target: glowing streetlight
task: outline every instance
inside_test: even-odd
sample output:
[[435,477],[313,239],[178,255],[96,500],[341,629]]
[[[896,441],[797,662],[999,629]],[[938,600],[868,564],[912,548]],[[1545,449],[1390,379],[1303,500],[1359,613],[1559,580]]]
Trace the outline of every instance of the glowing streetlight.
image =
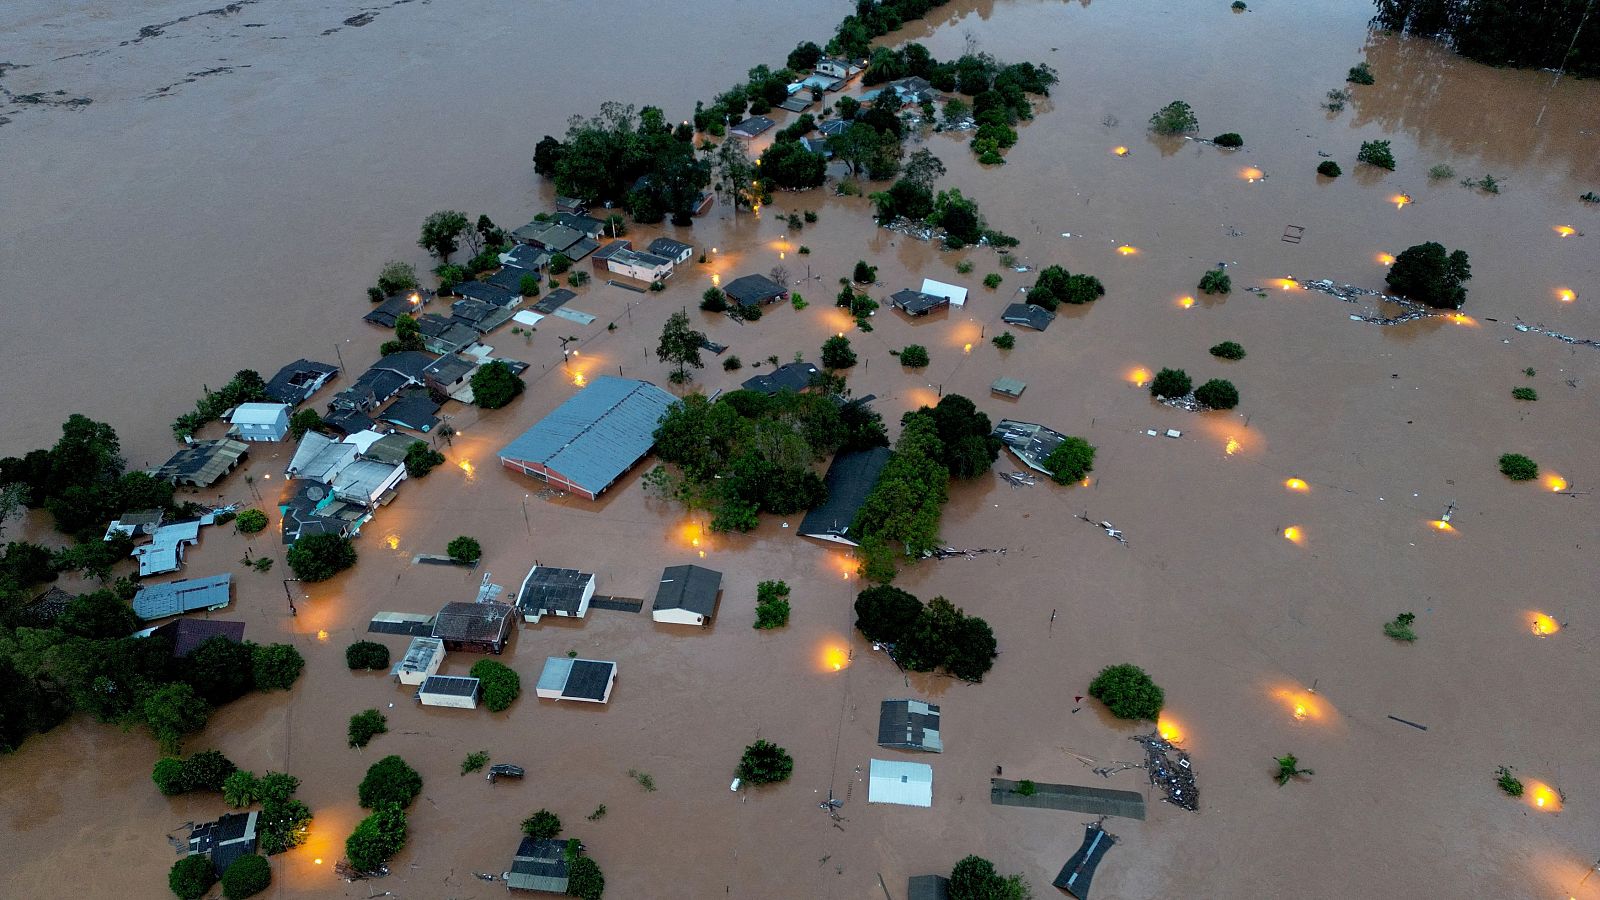
[[1112,151],[1115,156],[1124,157],[1128,155],[1129,149],[1125,146],[1116,146]]
[[1554,231],[1562,237],[1570,237],[1576,233],[1575,229],[1571,226],[1565,225],[1552,226]]
[[1569,303],[1575,301],[1577,295],[1575,291],[1569,288],[1561,288],[1556,291],[1557,299],[1562,302]]
[[1282,535],[1285,539],[1297,545],[1302,544],[1304,540],[1303,529],[1299,526],[1289,526],[1283,530]]
[[1397,259],[1392,254],[1386,253],[1379,253],[1376,258],[1379,263],[1383,265],[1393,265]]
[[1291,477],[1284,482],[1285,487],[1291,491],[1302,492],[1306,492],[1310,489],[1308,483],[1303,479],[1296,477]]

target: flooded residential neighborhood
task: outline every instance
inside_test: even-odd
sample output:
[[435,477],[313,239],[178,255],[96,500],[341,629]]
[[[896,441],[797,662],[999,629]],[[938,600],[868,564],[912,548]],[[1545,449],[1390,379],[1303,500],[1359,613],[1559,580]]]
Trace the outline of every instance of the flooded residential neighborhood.
[[[625,217],[627,247],[610,247],[621,208],[578,197],[581,211],[533,168],[539,142],[603,103],[657,107],[707,158],[741,140],[752,159],[800,115],[774,103],[750,138],[711,136],[692,124],[753,66],[782,68],[791,47],[826,42],[853,8],[712,0],[692,7],[428,2],[366,6],[18,1],[0,8],[0,336],[10,420],[0,455],[22,459],[59,439],[70,414],[114,428],[128,471],[159,470],[205,518],[117,509],[91,525],[95,545],[113,515],[141,549],[104,582],[232,577],[216,595],[144,595],[182,613],[140,621],[239,623],[255,645],[288,645],[304,658],[293,685],[218,702],[180,754],[218,750],[241,769],[299,778],[300,844],[266,857],[274,897],[486,897],[547,882],[510,879],[593,859],[610,898],[908,897],[908,880],[988,859],[1040,897],[1600,897],[1588,725],[1599,713],[1588,615],[1594,612],[1600,478],[1600,84],[1542,67],[1494,68],[1375,26],[1364,2],[951,2],[870,41],[1050,68],[1001,163],[981,162],[973,129],[929,127],[919,102],[896,109],[905,153],[937,156],[934,192],[957,189],[1016,247],[939,240],[937,226],[881,227],[875,200],[894,180],[855,175],[837,154],[824,184],[741,205],[708,185],[690,225]],[[951,478],[935,549],[895,559],[894,588],[945,599],[991,627],[998,654],[974,680],[917,667],[857,627],[857,596],[878,581],[857,529],[791,511],[728,530],[705,494],[679,501],[650,474],[681,446],[654,445],[660,410],[696,393],[820,391],[803,364],[836,372],[899,453],[903,417],[955,394],[1018,442],[1049,441],[1032,462],[1008,448],[972,478]],[[173,864],[200,846],[214,863],[226,839],[193,828],[254,808],[211,789],[166,795],[151,780],[164,749],[143,722],[77,713],[0,756],[1,896],[167,897]],[[437,210],[489,216],[541,284],[518,297],[517,258],[455,298],[434,276],[417,230]],[[422,776],[385,874],[350,865],[345,841],[372,812],[357,801],[368,768],[391,754]],[[1396,260],[1426,241],[1471,254],[1458,309],[1398,298]],[[173,423],[246,368],[266,378],[273,401],[178,440]],[[1118,718],[1090,682],[1108,666],[1131,663],[1164,692],[1159,718]],[[317,533],[350,534],[357,561],[331,577],[301,580],[287,542]],[[1149,389],[1162,369],[1237,386],[1237,405],[1160,402]],[[1053,308],[1024,305],[1048,267],[1095,276],[1105,294]],[[41,619],[7,618],[0,651],[8,674],[46,657]],[[832,452],[807,461],[831,499],[860,504],[884,459],[828,476]],[[3,538],[58,549],[74,543],[50,511],[19,507]],[[676,313],[705,335],[682,384],[659,351]],[[1061,485],[1040,464],[1060,438],[1093,445],[1092,470]],[[706,291],[775,275],[781,299],[706,311]],[[740,755],[759,740],[782,746],[794,760],[789,778],[759,784]],[[77,562],[54,581],[16,586],[19,610],[52,587],[83,595],[103,586]],[[521,393],[485,409],[481,372],[495,359],[518,364]],[[372,277],[391,260],[414,265],[420,285],[369,302]],[[498,661],[521,677],[521,695],[502,712],[476,663]],[[808,115],[887,85],[846,68]],[[565,857],[522,824],[543,808],[583,845]],[[383,355],[400,315],[436,323],[427,346]],[[492,626],[446,627],[448,603],[507,610]],[[758,597],[783,582],[786,624],[758,629]],[[1162,134],[1151,116],[1181,100],[1199,126]],[[285,434],[295,408],[328,417],[306,444]],[[356,641],[387,647],[386,664],[368,672],[346,659]],[[364,748],[346,725],[364,709],[387,720]],[[1393,168],[1357,161],[1365,142],[1388,142]],[[443,457],[425,478],[408,451],[414,438]],[[1532,478],[1503,474],[1503,454],[1538,462]],[[879,305],[868,314],[835,304],[852,287]],[[523,776],[465,770],[476,751]],[[885,700],[910,736],[885,744]],[[847,338],[855,365],[834,365],[829,338]],[[554,271],[555,241],[589,253]],[[1220,269],[1232,290],[1206,293],[1200,279]]]

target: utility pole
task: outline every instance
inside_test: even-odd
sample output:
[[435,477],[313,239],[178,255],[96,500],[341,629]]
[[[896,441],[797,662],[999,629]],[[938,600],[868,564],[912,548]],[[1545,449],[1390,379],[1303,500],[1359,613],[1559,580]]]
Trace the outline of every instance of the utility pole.
[[292,582],[299,583],[301,579],[293,578],[283,579],[283,584],[290,611],[292,616],[297,616],[297,610],[289,585]]

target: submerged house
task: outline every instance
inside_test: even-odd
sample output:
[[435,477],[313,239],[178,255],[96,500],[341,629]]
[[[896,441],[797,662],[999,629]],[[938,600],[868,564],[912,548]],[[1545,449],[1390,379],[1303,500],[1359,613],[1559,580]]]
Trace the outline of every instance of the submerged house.
[[946,299],[950,305],[957,307],[964,307],[968,294],[968,289],[963,287],[925,278],[919,291],[924,294]]
[[875,486],[890,456],[888,447],[875,447],[857,451],[841,452],[835,456],[825,476],[827,492],[824,503],[807,512],[798,529],[798,535],[856,547],[859,543],[851,530],[857,514]]
[[723,291],[728,299],[742,306],[753,306],[778,302],[789,299],[789,291],[763,274],[753,274],[740,277],[724,286]]
[[535,563],[524,580],[517,595],[516,605],[527,623],[538,623],[545,614],[561,617],[584,618],[594,593],[596,580],[593,574],[574,569],[542,566]]
[[558,839],[538,839],[524,836],[513,858],[511,869],[503,877],[509,889],[535,891],[566,895],[569,886],[568,863],[566,855],[567,841]]
[[480,679],[472,677],[448,676],[431,675],[423,681],[416,695],[417,700],[423,705],[470,709],[476,709],[480,690]]
[[232,471],[248,454],[250,445],[241,441],[229,439],[210,441],[195,441],[172,456],[166,463],[148,472],[152,477],[179,485],[185,484],[195,487],[208,487]]
[[1005,323],[1038,331],[1042,331],[1049,327],[1056,317],[1056,313],[1037,305],[1024,303],[1014,303],[1007,306],[1003,313],[1002,318]]
[[229,418],[230,427],[228,437],[250,442],[273,442],[283,440],[289,431],[290,405],[286,403],[243,403],[235,407]]
[[228,813],[214,821],[193,826],[188,841],[188,855],[197,855],[206,857],[219,877],[234,861],[242,857],[255,854],[258,842],[257,837],[258,812],[252,811],[247,813]]
[[776,123],[771,119],[765,116],[756,115],[748,118],[735,125],[728,130],[729,135],[748,140],[756,137],[774,127]]
[[912,876],[908,879],[907,894],[907,900],[949,900],[949,878],[937,875]]
[[803,362],[791,362],[779,366],[768,373],[757,375],[745,380],[740,388],[767,395],[776,394],[785,391],[800,392],[806,390],[820,371],[814,364]]
[[431,636],[442,641],[446,650],[480,652],[500,654],[508,642],[513,620],[513,606],[496,601],[480,602],[457,601],[445,604],[435,618]]
[[391,674],[399,683],[409,685],[420,685],[438,672],[446,655],[443,642],[435,638],[423,636],[415,636],[411,641],[404,656],[391,668]]
[[923,807],[931,807],[933,773],[930,765],[911,762],[870,759],[868,802]]
[[674,264],[671,259],[646,252],[624,248],[612,253],[606,263],[610,272],[641,281],[649,282],[662,281],[672,276]]
[[946,307],[951,303],[948,297],[933,295],[909,289],[904,289],[893,294],[889,299],[890,305],[913,317],[921,317],[935,310]]
[[538,680],[535,693],[540,699],[573,700],[605,704],[609,701],[617,672],[616,662],[564,657],[548,657]]
[[176,658],[186,657],[206,641],[219,636],[233,643],[242,643],[246,625],[242,622],[210,619],[181,618],[155,628],[150,636],[165,638],[172,643],[171,657]]
[[346,410],[368,414],[395,396],[405,387],[424,384],[423,370],[436,359],[431,354],[415,351],[401,351],[381,358],[359,376],[351,386],[333,397],[329,406],[330,413]]
[[1001,419],[995,427],[991,435],[999,438],[1014,455],[1028,467],[1047,475],[1052,473],[1044,464],[1044,459],[1065,440],[1065,436],[1043,425],[1006,419]]
[[282,543],[290,545],[301,538],[315,534],[330,533],[345,537],[353,536],[372,515],[372,508],[366,504],[352,502],[336,497],[328,485],[311,480],[293,479],[286,482],[284,494],[278,505],[281,516]]
[[694,250],[693,245],[665,237],[659,237],[651,241],[647,248],[648,253],[669,259],[675,265],[679,265],[689,262]]
[[225,574],[194,579],[183,579],[141,587],[132,600],[133,611],[141,620],[148,621],[170,617],[197,610],[218,610],[226,607],[231,601],[232,574]]
[[880,717],[878,733],[878,744],[883,747],[941,753],[943,748],[940,733],[940,708],[917,699],[883,700],[880,709]]
[[300,359],[283,367],[266,383],[265,392],[271,400],[296,406],[308,399],[340,371],[338,366],[305,359]]
[[669,408],[678,401],[672,395],[648,382],[609,376],[598,377],[498,452],[502,465],[593,501],[650,451],[654,443],[654,431]]
[[714,615],[720,594],[722,573],[695,565],[680,565],[666,568],[662,575],[652,607],[652,620],[660,623],[705,626]]
[[1097,823],[1085,825],[1085,836],[1079,849],[1065,864],[1052,885],[1079,900],[1088,900],[1092,880],[1098,865],[1104,856],[1119,839],[1105,830]]

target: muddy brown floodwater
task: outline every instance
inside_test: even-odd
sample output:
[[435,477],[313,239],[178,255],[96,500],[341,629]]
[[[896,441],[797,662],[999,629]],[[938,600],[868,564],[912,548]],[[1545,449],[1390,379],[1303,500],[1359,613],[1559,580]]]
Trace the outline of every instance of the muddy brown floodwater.
[[[925,140],[1030,266],[1058,263],[1102,277],[1108,296],[999,352],[1000,309],[1031,277],[1007,270],[996,292],[978,284],[999,266],[992,251],[945,252],[872,226],[865,200],[811,194],[735,217],[725,206],[679,235],[719,252],[651,296],[593,284],[573,304],[598,322],[496,337],[501,352],[530,361],[529,392],[506,411],[457,410],[449,465],[403,489],[362,533],[358,567],[335,581],[299,588],[299,617],[288,617],[277,537],[207,533],[187,573],[237,572],[234,607],[254,641],[292,640],[309,662],[295,690],[230,704],[186,748],[217,747],[247,769],[292,771],[316,816],[309,845],[275,859],[273,896],[484,897],[500,892],[471,874],[506,870],[521,818],[542,805],[558,812],[606,871],[609,897],[874,898],[977,852],[1046,893],[1090,817],[985,804],[996,764],[1010,777],[1146,791],[1137,769],[1102,779],[1078,759],[1139,760],[1132,728],[1075,699],[1102,665],[1132,660],[1152,672],[1199,771],[1201,813],[1151,802],[1147,821],[1108,820],[1120,838],[1095,879],[1096,897],[1599,897],[1593,778],[1596,502],[1599,351],[1513,328],[1516,322],[1600,338],[1600,216],[1576,197],[1600,186],[1600,86],[1541,73],[1486,70],[1421,42],[1368,33],[1366,3],[1170,4],[957,3],[893,36],[954,57],[968,40],[1003,59],[1048,61],[1063,80],[1001,168],[980,170],[958,135]],[[416,222],[446,205],[518,225],[551,199],[527,163],[535,140],[606,99],[663,103],[672,117],[842,17],[847,3],[646,5],[610,4],[607,21],[560,4],[240,4],[220,12],[164,1],[135,10],[27,0],[0,9],[4,51],[0,197],[8,454],[48,443],[68,411],[111,421],[136,466],[172,452],[167,422],[236,369],[337,354],[359,372],[382,337],[361,322],[363,287],[385,258],[413,259]],[[924,598],[941,594],[992,622],[1002,654],[982,685],[900,673],[852,632],[853,562],[769,518],[751,535],[699,537],[689,517],[646,496],[634,472],[598,502],[540,498],[536,484],[495,467],[496,449],[599,373],[666,380],[651,351],[662,321],[711,283],[782,263],[812,304],[744,326],[693,312],[748,367],[696,373],[706,391],[735,386],[754,360],[814,353],[827,334],[848,330],[863,359],[849,380],[891,419],[948,391],[970,395],[990,416],[1038,421],[1100,447],[1089,486],[1011,488],[991,475],[955,489],[942,521],[948,544],[1008,552],[915,565],[901,583]],[[168,829],[222,812],[216,797],[161,798],[148,780],[153,742],[78,718],[3,760],[4,896],[164,897]],[[529,689],[507,714],[422,709],[388,678],[345,671],[341,652],[377,610],[425,611],[471,595],[482,571],[513,587],[535,560],[597,571],[602,594],[647,598],[662,566],[696,560],[726,573],[716,625],[702,632],[654,626],[642,615],[595,610],[583,623],[521,627],[506,657]],[[1474,271],[1465,317],[1384,328],[1349,320],[1363,309],[1278,281],[1289,276],[1383,287],[1381,255],[1427,239],[1470,252]],[[398,752],[425,776],[406,847],[382,882],[347,884],[333,876],[366,764]],[[867,805],[864,783],[880,700],[901,695],[941,703],[947,751],[936,758],[932,809]],[[879,298],[926,275],[974,287],[968,306],[912,323],[885,309],[863,335],[828,300],[858,257],[880,265]],[[620,662],[614,700],[604,708],[543,704],[530,693],[544,658],[569,652]],[[1191,414],[1152,404],[1131,373],[1167,366],[1236,382],[1244,400],[1234,412]],[[738,749],[759,735],[793,751],[794,779],[773,789],[727,792]],[[1178,97],[1194,105],[1203,135],[1240,131],[1241,151],[1147,134],[1149,113]],[[755,583],[772,577],[794,586],[792,624],[774,634],[751,630]],[[1492,773],[1503,764],[1566,795],[1558,812],[1499,795]],[[409,563],[465,532],[486,545],[480,573]],[[1496,456],[1522,451],[1571,484],[1572,496],[1499,476]],[[529,768],[526,781],[493,785],[456,769],[476,749]],[[364,754],[344,747],[346,717],[370,706],[391,720]],[[1377,78],[1337,114],[1318,105],[1364,55]],[[1181,303],[1217,261],[1229,262],[1235,292]],[[1392,140],[1397,172],[1355,165],[1360,141]],[[1316,775],[1279,789],[1271,780],[1272,758],[1291,751]],[[292,450],[258,451],[248,469],[266,494]],[[1417,614],[1415,645],[1389,642],[1379,625],[1403,610]],[[887,351],[915,341],[931,351],[926,371],[903,371]],[[986,385],[1002,373],[1030,383],[1020,401],[991,398]],[[245,548],[279,561],[271,575],[242,571]],[[775,214],[809,209],[820,221],[790,234]],[[1237,339],[1249,357],[1228,364],[1205,349]],[[1529,627],[1536,611],[1568,625],[1542,640]],[[1487,173],[1505,184],[1497,196],[1456,184]],[[1324,152],[1346,169],[1336,181],[1312,174]],[[837,826],[817,807],[830,791],[845,800]],[[1074,517],[1114,521],[1127,548]],[[581,337],[580,356],[562,366],[559,334]],[[255,501],[237,473],[220,496]],[[1538,388],[1537,404],[1511,401],[1520,384]],[[644,792],[627,770],[650,772],[659,790]],[[1453,502],[1453,533],[1429,526]]]

